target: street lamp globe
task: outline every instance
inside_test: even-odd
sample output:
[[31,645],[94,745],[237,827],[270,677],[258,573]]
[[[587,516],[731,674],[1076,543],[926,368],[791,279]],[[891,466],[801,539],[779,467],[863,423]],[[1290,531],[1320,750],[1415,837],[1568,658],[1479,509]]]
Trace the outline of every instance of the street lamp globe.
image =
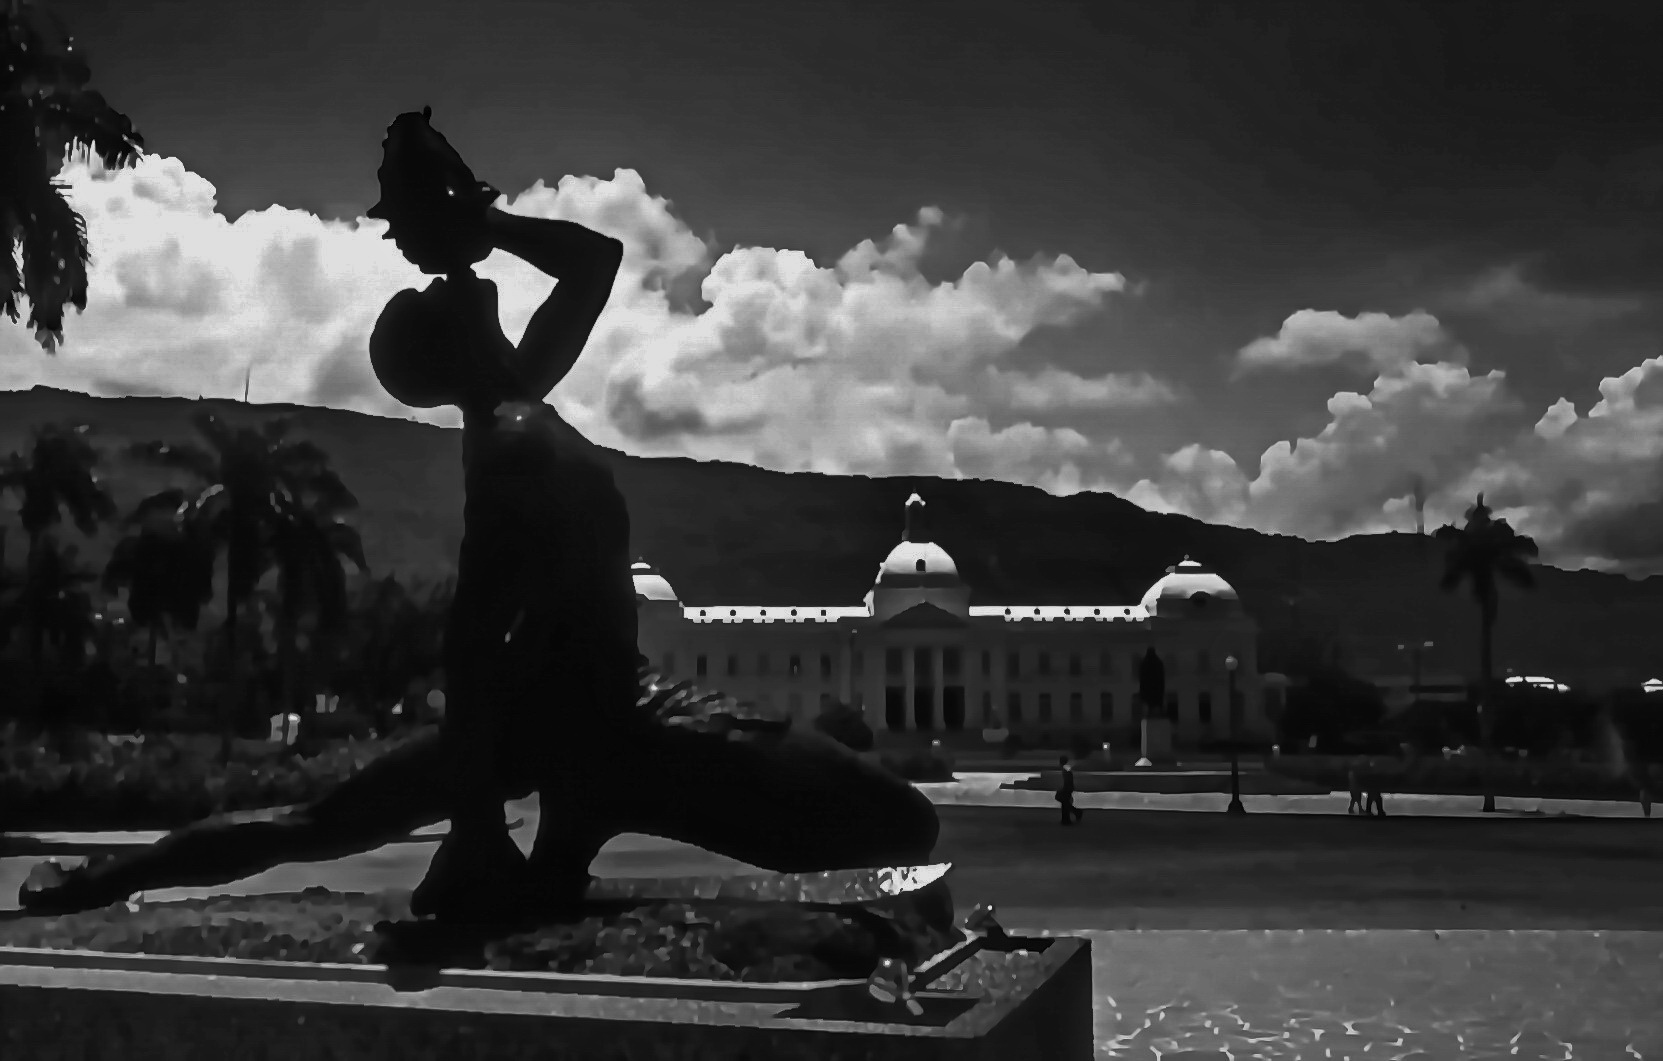
[[1224,660],[1227,671],[1233,672],[1237,669],[1238,663],[1237,658],[1233,655],[1228,655]]

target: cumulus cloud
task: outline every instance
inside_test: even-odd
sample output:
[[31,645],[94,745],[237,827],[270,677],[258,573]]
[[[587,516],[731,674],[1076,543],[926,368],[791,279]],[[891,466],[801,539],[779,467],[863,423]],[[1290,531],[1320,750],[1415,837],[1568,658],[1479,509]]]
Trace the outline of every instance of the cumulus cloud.
[[[988,476],[1076,489],[1105,482],[1106,470],[1126,460],[1112,441],[1037,422],[1059,413],[1113,409],[1177,400],[1169,386],[1146,374],[1113,371],[1087,378],[1058,368],[1007,363],[1019,344],[1038,328],[1070,324],[1101,311],[1125,283],[1119,274],[1086,270],[1068,256],[979,261],[948,282],[930,282],[919,271],[919,259],[946,216],[934,206],[823,265],[796,250],[746,246],[720,251],[695,235],[634,171],[618,170],[611,179],[567,176],[552,187],[540,181],[502,205],[516,214],[576,220],[621,239],[626,256],[613,296],[582,360],[552,398],[573,423],[603,445],[631,451],[750,461],[779,469]],[[251,367],[254,401],[321,404],[389,415],[413,415],[381,392],[367,366],[367,339],[382,305],[394,291],[428,282],[382,238],[386,224],[361,218],[338,221],[279,206],[230,219],[218,211],[215,188],[176,159],[149,155],[135,169],[107,172],[90,162],[65,167],[71,199],[88,219],[94,254],[89,309],[66,323],[66,346],[55,359],[41,355],[18,328],[0,332],[0,386],[17,389],[39,383],[100,393],[238,394]],[[505,331],[516,340],[554,282],[516,259],[496,253],[478,268],[499,286]],[[429,423],[454,424],[454,410],[415,412]],[[671,289],[698,293],[704,304],[690,308]]]
[[[1459,521],[1478,491],[1521,531],[1537,537],[1545,558],[1569,565],[1638,572],[1663,570],[1663,356],[1600,383],[1601,398],[1581,417],[1572,401],[1561,398],[1534,416],[1509,389],[1503,371],[1475,374],[1462,364],[1396,356],[1412,347],[1460,349],[1435,318],[1416,313],[1417,321],[1373,315],[1370,335],[1437,336],[1436,343],[1376,343],[1368,349],[1381,370],[1369,393],[1341,392],[1328,399],[1328,423],[1310,437],[1274,443],[1261,456],[1251,475],[1226,452],[1193,444],[1169,455],[1125,492],[1129,499],[1147,508],[1317,538],[1412,528],[1414,483],[1428,487],[1427,525]],[[1284,327],[1277,341],[1313,331],[1298,324]],[[1310,350],[1296,341],[1280,343],[1283,350]],[[1243,349],[1268,349],[1272,340],[1262,340]]]
[[1518,404],[1506,393],[1502,371],[1473,376],[1462,365],[1412,364],[1394,373],[1380,375],[1369,393],[1341,392],[1328,399],[1329,422],[1314,436],[1272,444],[1260,457],[1257,475],[1250,479],[1229,454],[1192,445],[1168,457],[1158,475],[1138,481],[1127,496],[1146,507],[1238,523],[1268,531],[1323,538],[1405,527],[1398,513],[1417,476],[1433,484],[1448,482],[1469,468],[1471,458],[1511,436]]
[[1450,308],[1483,314],[1505,330],[1518,334],[1530,334],[1546,331],[1567,332],[1624,318],[1643,309],[1646,301],[1634,295],[1590,294],[1569,293],[1547,290],[1531,282],[1521,264],[1516,263],[1486,270],[1449,296],[1445,302]]
[[1463,363],[1466,355],[1431,314],[1418,310],[1402,316],[1367,311],[1350,318],[1338,312],[1304,309],[1287,317],[1277,335],[1258,338],[1237,352],[1237,373],[1258,369],[1294,369],[1336,364],[1391,372],[1431,354],[1455,363]]
[[[551,399],[574,425],[601,444],[630,452],[744,461],[782,470],[993,478],[1032,484],[1056,493],[1109,488],[1148,508],[1316,538],[1413,526],[1409,495],[1417,478],[1428,485],[1427,523],[1459,519],[1478,489],[1559,561],[1629,569],[1663,568],[1663,356],[1606,380],[1585,416],[1570,399],[1526,409],[1500,372],[1469,369],[1467,350],[1435,315],[1301,310],[1236,353],[1236,372],[1339,365],[1372,373],[1373,385],[1332,395],[1321,429],[1269,446],[1253,463],[1201,444],[1151,453],[1109,428],[1117,414],[1190,400],[1165,380],[1129,368],[1108,350],[1090,375],[1015,356],[1031,334],[1112,310],[1126,284],[1118,273],[1089,271],[1065,254],[1020,261],[997,255],[944,282],[923,277],[918,263],[947,217],[933,206],[824,265],[791,248],[715,246],[694,234],[633,170],[607,178],[565,176],[552,186],[539,182],[504,204],[517,214],[578,220],[623,240],[625,264],[587,352]],[[366,341],[381,307],[395,291],[428,282],[383,239],[385,224],[274,207],[230,219],[219,212],[214,187],[173,158],[149,156],[133,171],[66,167],[71,198],[88,219],[94,255],[88,311],[66,321],[66,347],[47,358],[22,328],[0,328],[0,388],[52,385],[99,394],[237,395],[251,366],[255,401],[318,404],[455,425],[453,410],[409,411],[385,396],[368,370]],[[498,253],[478,268],[499,286],[505,332],[517,340],[553,282],[518,260]],[[1515,273],[1498,272],[1468,293],[1469,305],[1517,309],[1525,297],[1559,321],[1595,310],[1545,301]]]

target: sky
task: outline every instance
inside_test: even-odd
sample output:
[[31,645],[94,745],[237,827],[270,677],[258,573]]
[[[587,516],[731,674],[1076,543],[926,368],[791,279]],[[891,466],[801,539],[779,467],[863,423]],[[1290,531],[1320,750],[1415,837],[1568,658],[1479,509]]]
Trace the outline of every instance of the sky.
[[[516,213],[576,220],[623,240],[626,263],[584,357],[550,400],[596,443],[637,454],[735,460],[781,470],[994,478],[1065,493],[1103,489],[1152,509],[1315,539],[1415,527],[1414,483],[1424,483],[1426,526],[1460,519],[1478,491],[1559,566],[1663,573],[1663,63],[1663,5],[1652,3],[1254,3],[875,0],[868,2],[417,0],[42,0],[68,23],[94,68],[94,86],[136,122],[150,152],[135,170],[104,173],[71,163],[62,174],[92,233],[91,302],[49,357],[24,327],[0,321],[0,390],[45,384],[95,394],[240,395],[249,371],[252,398],[457,423],[454,410],[409,411],[381,392],[367,366],[367,335],[391,293],[427,282],[361,214],[376,199],[380,141],[394,115],[430,104],[434,122]],[[479,268],[501,286],[505,330],[515,339],[554,282],[499,252]]]

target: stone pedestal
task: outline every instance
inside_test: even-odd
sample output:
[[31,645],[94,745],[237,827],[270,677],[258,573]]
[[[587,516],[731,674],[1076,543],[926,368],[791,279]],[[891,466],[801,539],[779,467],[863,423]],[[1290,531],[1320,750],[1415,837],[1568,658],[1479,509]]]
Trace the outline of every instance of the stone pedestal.
[[1172,755],[1172,721],[1166,718],[1147,718],[1142,721],[1142,756],[1156,763],[1169,762]]

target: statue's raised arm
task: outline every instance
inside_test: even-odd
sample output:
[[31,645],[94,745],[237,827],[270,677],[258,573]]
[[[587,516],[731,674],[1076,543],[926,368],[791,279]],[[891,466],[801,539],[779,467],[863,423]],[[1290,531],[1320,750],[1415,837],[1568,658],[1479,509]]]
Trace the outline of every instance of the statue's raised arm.
[[623,256],[623,243],[570,221],[516,216],[492,207],[486,211],[485,227],[494,246],[516,256],[557,279],[556,288],[533,315],[517,348],[513,369],[528,399],[541,401],[566,374],[579,357],[611,293]]
[[[381,198],[367,216],[388,221],[387,234],[404,257],[423,272],[441,277],[423,290],[406,289],[393,297],[380,315],[369,343],[372,364],[385,389],[401,402],[418,408],[453,404],[485,413],[503,401],[540,402],[566,374],[580,355],[608,299],[622,261],[623,244],[574,222],[512,215],[493,206],[502,193],[476,178],[462,157],[430,123],[430,111],[400,115],[388,129],[380,172]],[[517,348],[502,334],[495,285],[476,276],[472,267],[497,248],[513,254],[556,279],[556,288],[534,314]]]

